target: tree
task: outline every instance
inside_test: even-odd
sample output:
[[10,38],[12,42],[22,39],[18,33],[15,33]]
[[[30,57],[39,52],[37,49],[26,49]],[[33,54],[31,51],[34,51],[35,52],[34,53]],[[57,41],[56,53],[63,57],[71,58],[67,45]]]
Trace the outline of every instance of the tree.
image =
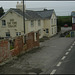
[[0,17],[4,14],[4,10],[1,6],[0,9]]

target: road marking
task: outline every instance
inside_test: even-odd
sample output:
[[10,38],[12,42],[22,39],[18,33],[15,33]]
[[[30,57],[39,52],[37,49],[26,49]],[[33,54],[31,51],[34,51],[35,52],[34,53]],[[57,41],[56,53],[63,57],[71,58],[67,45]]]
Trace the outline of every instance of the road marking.
[[73,46],[70,47],[73,48]]
[[51,74],[55,74],[56,70],[55,68],[50,74],[51,75]]
[[63,56],[61,60],[64,60],[66,57],[67,56]]
[[60,62],[56,65],[59,66],[60,66],[62,62]]
[[65,55],[68,55],[69,53],[70,52],[66,52]]
[[74,42],[72,45],[74,46]]
[[70,49],[67,50],[70,51],[71,51],[71,47]]

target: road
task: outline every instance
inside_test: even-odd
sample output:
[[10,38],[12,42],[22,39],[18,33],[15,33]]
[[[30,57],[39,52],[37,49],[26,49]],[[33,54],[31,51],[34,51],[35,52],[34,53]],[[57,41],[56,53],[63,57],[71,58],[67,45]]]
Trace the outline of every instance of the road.
[[[55,74],[75,74],[75,41],[74,41],[70,48],[67,50],[63,57],[66,57],[60,60],[60,62],[62,62],[59,67],[58,65],[57,68],[54,70],[56,70]],[[66,55],[66,53],[67,53],[67,54]]]
[[[2,66],[0,66],[0,74],[48,74],[57,72],[58,74],[56,67],[57,69],[57,65],[58,63],[58,67],[61,63],[60,61],[61,59],[70,47],[73,42],[74,42],[75,38],[69,38],[63,37],[59,37],[59,34],[51,38],[50,39],[43,42],[42,42],[40,47],[36,49],[36,48],[31,51],[28,52],[14,59],[10,62]],[[64,29],[66,28],[62,28],[62,31],[66,30],[68,28]]]

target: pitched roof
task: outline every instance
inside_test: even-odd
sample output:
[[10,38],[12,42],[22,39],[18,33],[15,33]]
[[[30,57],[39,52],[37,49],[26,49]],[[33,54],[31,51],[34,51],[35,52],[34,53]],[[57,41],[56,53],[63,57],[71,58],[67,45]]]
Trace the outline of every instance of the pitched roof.
[[[31,20],[36,19],[41,19],[41,18],[35,11],[27,10],[26,9],[25,16],[27,19],[33,19]],[[23,16],[23,12],[19,9],[15,9],[11,8],[13,10],[22,16]]]
[[54,9],[50,10],[45,9],[42,11],[36,11],[38,14],[39,15],[44,19],[48,19],[51,18],[52,14],[54,11]]
[[[29,20],[33,20],[44,19],[50,19],[52,15],[52,14],[54,11],[54,9],[50,10],[45,9],[44,11],[38,11],[26,10],[25,14],[25,18]],[[14,8],[10,8],[0,19],[8,13],[8,12],[13,11],[17,13],[19,15],[23,17],[23,11],[19,9]]]
[[71,16],[75,16],[75,11],[72,11],[71,14]]

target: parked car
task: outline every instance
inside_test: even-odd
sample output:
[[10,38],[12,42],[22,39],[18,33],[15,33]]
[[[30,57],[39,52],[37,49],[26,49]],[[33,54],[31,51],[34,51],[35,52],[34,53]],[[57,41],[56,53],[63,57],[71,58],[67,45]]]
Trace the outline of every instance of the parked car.
[[64,27],[68,27],[68,24],[65,24]]
[[65,37],[65,35],[66,34],[62,33],[61,32],[60,37]]

